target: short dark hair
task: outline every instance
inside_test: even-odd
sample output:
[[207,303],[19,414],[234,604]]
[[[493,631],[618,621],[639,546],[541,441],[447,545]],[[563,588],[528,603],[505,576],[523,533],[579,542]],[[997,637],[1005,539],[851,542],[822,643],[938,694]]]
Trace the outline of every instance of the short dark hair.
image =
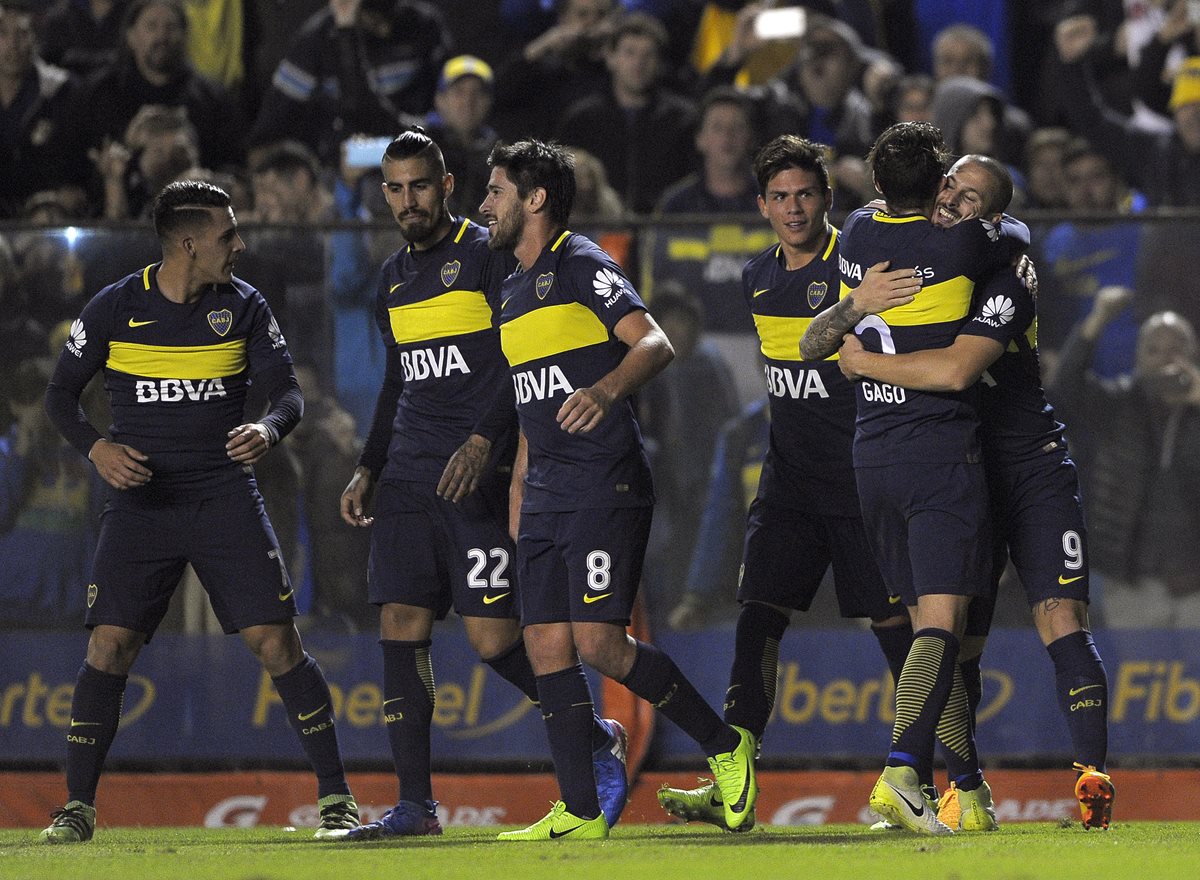
[[421,126],[414,125],[405,130],[391,141],[386,148],[382,161],[401,161],[420,157],[433,166],[440,176],[444,176],[446,172],[444,156],[438,145]]
[[518,194],[523,200],[536,188],[541,187],[547,192],[546,205],[548,218],[558,227],[568,223],[575,196],[574,159],[570,152],[560,144],[532,139],[524,139],[511,144],[497,143],[487,159],[491,168],[503,168],[517,187]]
[[1014,191],[1013,179],[1008,169],[1004,164],[989,156],[978,154],[968,154],[959,158],[955,165],[965,161],[980,167],[989,175],[993,183],[992,197],[985,207],[985,213],[990,214],[1005,211],[1011,202]]
[[251,170],[253,174],[272,172],[289,176],[297,171],[305,171],[313,182],[320,180],[321,166],[315,154],[305,145],[297,141],[288,140],[277,142],[264,149],[255,162]]
[[176,15],[182,28],[186,31],[189,26],[186,10],[181,0],[132,0],[127,9],[122,21],[122,32],[124,33],[134,26],[145,10],[152,5],[161,5],[169,7]]
[[205,208],[229,208],[232,200],[226,191],[210,183],[198,180],[182,180],[169,183],[156,197],[153,208],[153,219],[155,231],[160,241],[165,242],[173,235],[183,229],[207,223],[211,217]]
[[754,171],[761,195],[765,196],[769,182],[777,173],[792,168],[809,171],[816,174],[823,190],[830,189],[829,174],[825,159],[825,148],[821,145],[792,134],[784,134],[778,136],[765,145],[754,158]]
[[715,106],[724,105],[731,105],[741,110],[752,128],[755,124],[755,110],[753,102],[746,93],[733,86],[721,85],[708,90],[702,97],[699,109],[698,118],[702,122],[709,109]]
[[610,50],[614,49],[624,37],[632,35],[646,37],[652,40],[656,46],[660,59],[665,55],[669,46],[669,35],[667,29],[658,19],[647,13],[641,12],[631,12],[620,16],[615,22],[607,45]]
[[650,300],[656,318],[661,318],[672,313],[678,313],[698,327],[702,327],[705,319],[704,308],[699,299],[676,280],[670,279],[657,284]]
[[1095,147],[1088,139],[1080,137],[1073,137],[1068,142],[1063,152],[1062,163],[1064,167],[1069,164],[1084,158],[1096,157],[1102,159],[1111,170],[1112,166],[1106,155]]
[[900,122],[889,127],[878,137],[867,156],[867,165],[890,208],[923,208],[935,198],[945,173],[948,155],[941,130],[927,122]]

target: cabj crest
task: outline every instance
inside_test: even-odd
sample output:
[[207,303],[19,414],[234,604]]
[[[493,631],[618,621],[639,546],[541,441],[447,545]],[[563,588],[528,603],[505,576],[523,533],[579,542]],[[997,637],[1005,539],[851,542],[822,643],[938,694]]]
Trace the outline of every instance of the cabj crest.
[[440,276],[443,283],[448,289],[451,286],[458,276],[461,269],[461,264],[459,260],[454,260],[443,265],[441,269]]
[[810,283],[807,289],[807,300],[809,307],[815,309],[822,303],[828,292],[828,282],[814,282]]
[[219,336],[224,337],[231,330],[233,316],[229,309],[213,310],[207,314],[207,319],[210,326]]
[[535,283],[535,291],[540,301],[544,300],[550,291],[554,283],[555,279],[554,272],[539,275]]

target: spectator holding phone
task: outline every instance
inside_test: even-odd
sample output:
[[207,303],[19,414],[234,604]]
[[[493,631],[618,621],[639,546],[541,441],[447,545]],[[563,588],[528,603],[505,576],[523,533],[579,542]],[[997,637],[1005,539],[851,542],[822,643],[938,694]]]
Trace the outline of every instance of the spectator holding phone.
[[1093,310],[1068,339],[1049,397],[1073,431],[1081,432],[1083,444],[1070,440],[1081,453],[1081,471],[1088,483],[1085,488],[1092,572],[1102,577],[1102,611],[1109,627],[1200,627],[1200,510],[1195,503],[1200,494],[1200,369],[1195,332],[1190,323],[1175,312],[1156,312],[1140,324],[1133,375],[1102,381],[1089,369],[1094,349],[1106,325],[1123,312],[1134,294],[1129,288],[1107,287],[1098,292]]

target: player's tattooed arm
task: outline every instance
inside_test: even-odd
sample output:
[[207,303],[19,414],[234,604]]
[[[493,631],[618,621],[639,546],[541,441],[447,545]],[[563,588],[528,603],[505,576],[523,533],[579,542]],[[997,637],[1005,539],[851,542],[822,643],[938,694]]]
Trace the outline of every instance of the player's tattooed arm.
[[801,340],[800,353],[803,360],[820,360],[828,357],[838,350],[844,337],[866,315],[879,313],[913,302],[922,285],[922,276],[907,268],[888,271],[888,261],[872,265],[865,274],[861,283],[837,303],[813,319]]
[[445,500],[457,503],[475,490],[488,462],[492,446],[491,440],[479,434],[472,434],[453,454],[447,463],[437,487],[437,494]]

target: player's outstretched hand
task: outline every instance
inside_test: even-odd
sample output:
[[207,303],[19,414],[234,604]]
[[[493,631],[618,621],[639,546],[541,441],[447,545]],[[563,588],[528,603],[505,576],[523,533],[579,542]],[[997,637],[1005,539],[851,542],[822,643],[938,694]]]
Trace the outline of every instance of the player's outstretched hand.
[[138,487],[149,482],[152,476],[152,471],[142,463],[148,460],[148,456],[129,446],[112,442],[101,438],[92,447],[88,455],[100,476],[110,485],[119,490],[125,490]]
[[851,333],[845,336],[838,353],[838,364],[841,371],[846,378],[851,381],[856,381],[864,377],[856,369],[858,357],[865,350],[855,334]]
[[372,472],[367,468],[359,465],[340,498],[340,511],[342,519],[349,525],[357,527],[367,527],[373,523],[373,518],[363,514],[372,491],[373,485]]
[[1015,268],[1016,275],[1028,291],[1032,297],[1036,300],[1038,292],[1038,281],[1036,269],[1033,262],[1027,254],[1022,254]]
[[613,403],[613,399],[594,386],[578,389],[568,397],[555,417],[561,428],[571,434],[590,432],[605,418]]
[[261,423],[248,423],[236,427],[228,433],[229,440],[226,445],[227,455],[233,461],[242,464],[252,464],[262,458],[271,447],[271,435],[269,429]]
[[912,269],[900,269],[888,271],[889,261],[884,261],[871,266],[865,274],[861,283],[851,293],[855,311],[864,314],[879,314],[889,309],[911,303],[922,288],[923,278]]
[[478,434],[472,434],[455,452],[448,461],[437,487],[437,494],[445,500],[457,503],[475,490],[486,467],[490,455],[492,443],[489,439]]

